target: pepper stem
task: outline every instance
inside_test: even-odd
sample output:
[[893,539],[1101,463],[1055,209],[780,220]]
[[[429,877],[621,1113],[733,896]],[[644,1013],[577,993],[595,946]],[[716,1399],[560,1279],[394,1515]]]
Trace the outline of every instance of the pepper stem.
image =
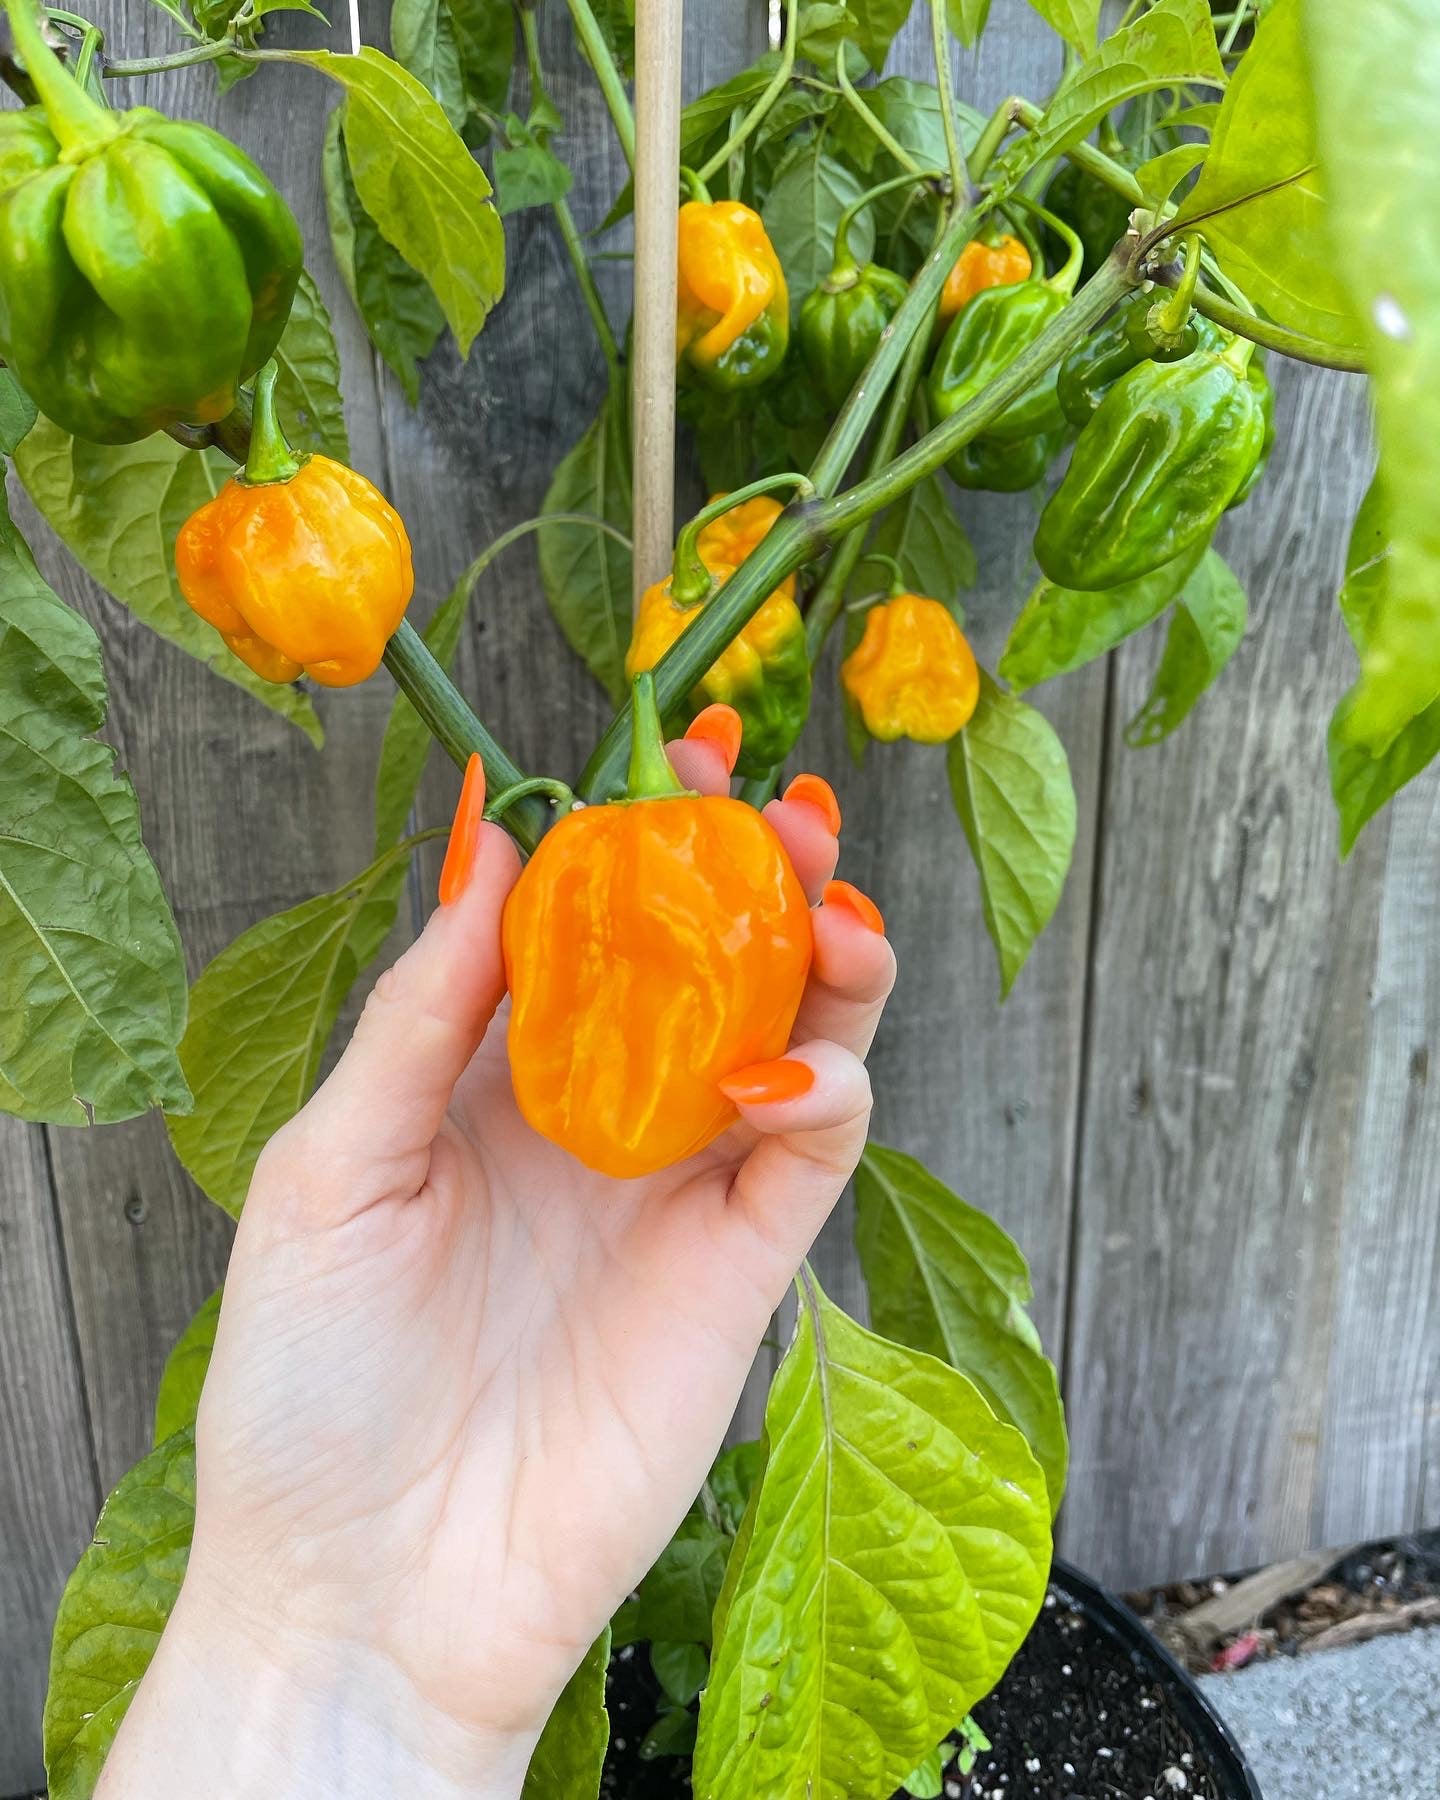
[[45,41],[41,25],[42,13],[37,0],[4,0],[15,44],[45,112],[48,124],[61,148],[63,162],[78,162],[120,134],[114,116],[84,91]]
[[577,804],[573,790],[565,783],[555,778],[543,777],[532,777],[514,783],[494,796],[484,810],[484,819],[497,822],[520,800],[532,794],[545,794],[554,805],[556,818],[566,816]]
[[629,801],[685,796],[690,792],[681,783],[667,757],[656,698],[653,674],[646,670],[635,676],[632,683],[632,737],[628,774],[624,798]]
[[1009,195],[1005,204],[1021,206],[1039,218],[1067,245],[1067,260],[1054,275],[1046,278],[1046,284],[1057,292],[1068,296],[1073,293],[1083,265],[1084,247],[1074,230],[1056,215],[1025,194],[1017,192]]
[[943,170],[926,169],[915,173],[906,173],[879,184],[857,198],[842,214],[836,227],[832,268],[823,285],[826,292],[840,292],[854,286],[858,276],[858,264],[849,246],[849,233],[857,215],[883,195],[902,187],[911,187],[926,181],[944,179]]
[[1172,295],[1163,303],[1158,323],[1162,332],[1177,337],[1183,331],[1191,309],[1193,296],[1200,272],[1204,244],[1198,233],[1192,233],[1185,239],[1185,257],[1182,273]]
[[244,481],[252,486],[290,481],[299,471],[301,462],[292,451],[280,426],[275,406],[274,393],[278,369],[273,357],[257,373],[254,380],[253,411],[250,440],[244,471]]
[[892,579],[889,598],[899,597],[907,591],[903,570],[898,560],[889,554],[876,551],[868,551],[859,559],[860,563],[871,562],[883,564],[890,570]]
[[781,487],[791,487],[800,497],[811,498],[815,490],[809,478],[797,472],[785,472],[758,480],[716,497],[697,513],[682,529],[677,540],[671,574],[671,598],[679,605],[689,607],[700,603],[709,595],[714,584],[711,574],[698,552],[698,537],[703,528],[743,502]]
[[698,174],[688,166],[682,165],[680,171],[682,182],[691,199],[706,204],[711,204],[711,197],[708,187]]

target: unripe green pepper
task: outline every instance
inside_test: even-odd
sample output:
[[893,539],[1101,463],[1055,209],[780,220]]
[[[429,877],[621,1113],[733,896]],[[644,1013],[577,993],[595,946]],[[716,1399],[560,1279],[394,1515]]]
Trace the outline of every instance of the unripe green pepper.
[[112,114],[83,91],[43,42],[32,0],[6,0],[15,40],[43,106],[0,116],[0,352],[41,411],[73,435],[96,442],[131,442],[174,423],[205,424],[223,418],[235,405],[238,385],[268,360],[286,324],[302,263],[301,235],[286,203],[254,163],[221,135],[200,124],[171,121],[148,107]]
[[804,299],[796,326],[803,354],[826,400],[832,405],[840,405],[871,358],[882,334],[908,292],[904,278],[872,262],[849,272],[835,270]]
[[1225,352],[1200,351],[1172,366],[1145,361],[1116,381],[1079,437],[1068,471],[1041,514],[1034,549],[1044,574],[1061,586],[1084,591],[1102,590],[1139,578],[1173,558],[1210,531],[1248,477],[1263,445],[1264,421],[1260,400],[1248,378],[1249,344],[1237,339]]
[[1144,360],[1173,363],[1201,348],[1219,348],[1224,340],[1218,328],[1200,315],[1192,313],[1179,333],[1158,338],[1151,326],[1152,315],[1162,303],[1137,292],[1126,298],[1096,332],[1071,349],[1059,366],[1056,379],[1057,396],[1066,418],[1074,425],[1085,426],[1115,381]]
[[1260,407],[1264,428],[1260,451],[1250,471],[1226,510],[1236,508],[1247,499],[1262,478],[1275,444],[1274,393],[1265,371],[1263,351],[1256,347],[1246,374]]
[[1036,434],[1012,443],[1003,443],[986,436],[979,437],[962,446],[947,462],[946,470],[961,488],[1000,492],[1017,492],[1033,487],[1041,480],[1064,442],[1064,432],[1056,431]]

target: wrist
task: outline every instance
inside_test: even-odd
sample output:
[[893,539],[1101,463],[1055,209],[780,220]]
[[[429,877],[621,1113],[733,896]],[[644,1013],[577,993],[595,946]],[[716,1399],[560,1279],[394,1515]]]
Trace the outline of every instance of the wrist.
[[518,1800],[537,1735],[455,1718],[428,1702],[397,1663],[372,1646],[279,1624],[269,1633],[257,1632],[255,1621],[210,1605],[186,1586],[108,1758],[96,1800],[181,1800],[202,1792],[220,1799],[263,1794],[270,1800],[324,1793],[336,1800],[454,1800]]

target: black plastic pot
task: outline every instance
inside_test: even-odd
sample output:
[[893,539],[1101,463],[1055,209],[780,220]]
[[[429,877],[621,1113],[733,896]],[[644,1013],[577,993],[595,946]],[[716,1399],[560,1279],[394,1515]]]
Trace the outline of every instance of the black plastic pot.
[[[1122,1602],[1070,1565],[1055,1561],[1047,1600],[1027,1640],[994,1693],[976,1707],[976,1718],[993,1743],[967,1778],[947,1769],[947,1795],[982,1800],[997,1792],[1014,1800],[1263,1800],[1240,1748],[1189,1675]],[[655,1714],[659,1691],[642,1645],[614,1661],[609,1679],[613,1734],[602,1800],[682,1800],[691,1793],[688,1759],[665,1757],[644,1761],[638,1747]]]

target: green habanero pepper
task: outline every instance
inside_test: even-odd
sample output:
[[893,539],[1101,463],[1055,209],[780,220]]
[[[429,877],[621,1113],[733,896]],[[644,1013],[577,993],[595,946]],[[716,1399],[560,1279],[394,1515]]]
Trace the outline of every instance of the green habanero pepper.
[[1257,346],[1252,355],[1247,372],[1247,378],[1259,404],[1264,428],[1260,451],[1248,474],[1226,510],[1236,508],[1247,499],[1262,478],[1274,447],[1276,436],[1274,410],[1274,395],[1265,370],[1263,351]]
[[1200,351],[1173,365],[1145,361],[1116,381],[1079,437],[1069,468],[1040,516],[1034,551],[1044,573],[1060,586],[1086,591],[1104,590],[1136,579],[1169,561],[1210,531],[1243,484],[1260,453],[1265,432],[1261,404],[1248,378],[1249,344],[1237,339],[1224,352]]
[[947,472],[959,487],[994,492],[1018,492],[1033,487],[1040,481],[1064,442],[1064,432],[1041,432],[1008,445],[983,435],[962,446],[946,463]]
[[1225,342],[1219,329],[1200,315],[1192,313],[1179,333],[1162,340],[1155,337],[1149,321],[1158,304],[1148,295],[1137,293],[1128,296],[1095,333],[1074,347],[1060,363],[1056,380],[1057,395],[1066,418],[1077,427],[1086,425],[1115,381],[1145,360],[1167,363],[1178,362],[1198,349],[1219,349]]
[[76,437],[103,443],[132,442],[174,423],[206,424],[224,417],[235,405],[238,386],[270,357],[286,324],[303,261],[300,231],[286,203],[254,163],[220,134],[198,123],[173,122],[148,107],[112,114],[86,94],[43,42],[33,0],[5,0],[17,46],[43,105],[0,116],[0,351],[41,411]]

